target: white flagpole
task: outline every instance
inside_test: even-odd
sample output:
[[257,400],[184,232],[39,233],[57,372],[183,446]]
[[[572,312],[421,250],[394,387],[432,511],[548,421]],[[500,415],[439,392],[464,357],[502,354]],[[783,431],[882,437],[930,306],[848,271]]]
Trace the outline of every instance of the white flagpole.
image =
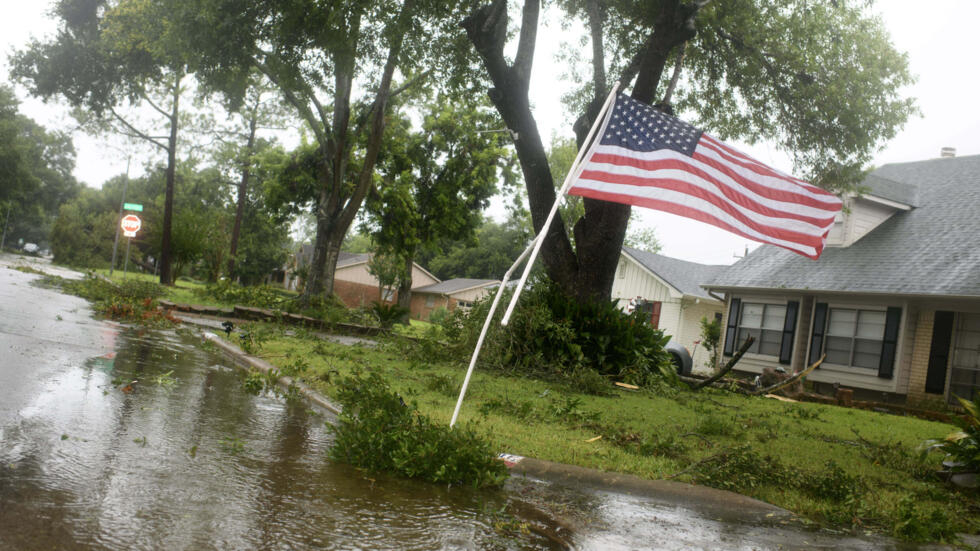
[[501,321],[501,325],[507,325],[538,254],[542,244],[568,188],[577,174],[581,161],[589,147],[591,141],[597,130],[604,121],[607,110],[614,100],[620,84],[618,81],[612,88],[580,150],[559,191],[551,210],[534,243],[534,248],[513,296]]
[[497,293],[491,306],[484,325],[473,353],[450,424],[450,428],[455,424],[476,362],[482,347],[483,342],[508,281],[513,272],[528,255],[539,237],[534,239],[517,259],[504,275]]

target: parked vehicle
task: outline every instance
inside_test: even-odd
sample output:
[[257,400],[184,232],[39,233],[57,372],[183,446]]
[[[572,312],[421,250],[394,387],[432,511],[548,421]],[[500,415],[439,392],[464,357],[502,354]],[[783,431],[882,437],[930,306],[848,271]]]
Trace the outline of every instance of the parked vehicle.
[[689,351],[676,340],[671,339],[665,347],[666,351],[670,354],[672,362],[675,366],[679,375],[690,376],[693,366],[693,360]]

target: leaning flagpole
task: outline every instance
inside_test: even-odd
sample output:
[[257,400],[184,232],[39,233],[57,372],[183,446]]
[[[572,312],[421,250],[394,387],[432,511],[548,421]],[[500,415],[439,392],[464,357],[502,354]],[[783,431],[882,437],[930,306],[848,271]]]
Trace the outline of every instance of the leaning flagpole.
[[590,143],[606,116],[608,110],[613,101],[620,86],[618,81],[612,88],[572,165],[559,192],[542,230],[535,237],[504,275],[497,293],[492,304],[477,342],[450,422],[450,427],[453,427],[458,417],[467,388],[486,335],[507,283],[514,271],[529,254],[531,255],[507,310],[501,322],[502,325],[506,326],[522,289],[526,281],[546,234],[556,214],[562,198],[573,180],[585,153],[589,148]]
[[534,247],[514,294],[501,321],[501,325],[507,325],[545,238],[568,188],[574,180],[580,164],[595,134],[604,121],[608,110],[616,96],[621,83],[617,82],[613,86],[575,159],[571,168],[567,174],[549,214],[540,232],[534,242]]
[[492,304],[477,342],[461,389],[455,409],[450,422],[450,427],[453,427],[458,417],[465,394],[485,337],[492,322],[492,320],[508,281],[513,272],[528,255],[539,237],[535,237],[504,275]]

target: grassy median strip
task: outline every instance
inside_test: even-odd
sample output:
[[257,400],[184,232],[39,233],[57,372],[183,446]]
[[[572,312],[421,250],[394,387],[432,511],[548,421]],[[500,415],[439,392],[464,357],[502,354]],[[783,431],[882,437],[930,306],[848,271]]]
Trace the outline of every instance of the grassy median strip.
[[[936,476],[941,456],[919,456],[922,442],[947,435],[952,426],[919,419],[811,403],[789,403],[710,389],[696,392],[664,385],[635,392],[618,390],[606,396],[580,393],[563,379],[541,380],[476,370],[460,420],[486,436],[499,451],[653,479],[671,479],[735,491],[778,505],[822,526],[856,532],[871,531],[919,541],[950,541],[957,532],[976,533],[980,527],[976,491],[952,488]],[[251,332],[263,335],[255,352],[288,374],[300,378],[327,396],[337,398],[343,378],[355,373],[377,374],[408,403],[437,423],[449,423],[466,365],[436,360],[438,343],[391,338],[374,347],[337,344],[304,332],[289,337],[282,328],[254,326]]]

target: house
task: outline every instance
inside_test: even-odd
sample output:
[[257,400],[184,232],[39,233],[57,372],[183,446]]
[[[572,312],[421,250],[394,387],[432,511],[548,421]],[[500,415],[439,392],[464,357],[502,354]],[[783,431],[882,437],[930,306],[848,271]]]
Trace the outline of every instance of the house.
[[[356,253],[340,252],[337,263],[334,280],[334,293],[349,307],[357,307],[373,303],[382,299],[378,279],[368,271],[368,264],[372,255],[368,253]],[[309,265],[312,257],[312,245],[307,244],[302,246],[291,261],[285,275],[284,285],[287,289],[298,290],[302,284],[304,267]],[[417,264],[413,263],[412,283],[413,293],[416,288],[439,283],[439,279]],[[384,297],[385,301],[396,301],[397,294],[393,291],[390,296]]]
[[415,319],[428,320],[432,312],[439,308],[443,308],[447,311],[452,311],[458,308],[468,310],[476,300],[495,290],[500,284],[500,280],[456,278],[425,286],[413,288],[411,304],[411,317]]
[[855,389],[855,397],[913,403],[975,396],[980,385],[980,155],[884,165],[871,173],[864,182],[864,195],[845,197],[845,208],[828,237],[828,246],[816,262],[780,248],[765,244],[705,284],[706,289],[726,296],[723,335],[723,353],[729,356],[748,335],[756,336],[756,342],[738,365],[739,370],[756,373],[767,367],[783,366],[789,371],[798,371],[826,354],[825,362],[808,377],[818,391],[829,392],[837,386]]
[[618,301],[621,309],[628,310],[634,307],[649,312],[651,323],[673,337],[692,353],[695,369],[710,365],[710,357],[706,350],[697,344],[701,339],[701,318],[720,319],[725,305],[720,298],[712,296],[699,285],[714,278],[725,266],[694,263],[643,251],[629,247],[623,247],[612,290],[612,297]]

